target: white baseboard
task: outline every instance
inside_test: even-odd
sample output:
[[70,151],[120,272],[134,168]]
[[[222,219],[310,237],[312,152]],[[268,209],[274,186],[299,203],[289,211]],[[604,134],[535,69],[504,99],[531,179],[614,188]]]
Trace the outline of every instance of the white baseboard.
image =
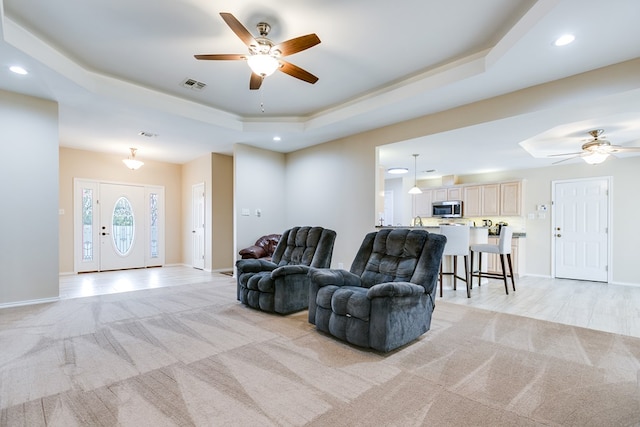
[[622,282],[613,281],[608,283],[614,285],[627,286],[636,287],[640,287],[640,283],[636,283]]
[[0,303],[0,309],[13,307],[17,307],[31,305],[56,302],[61,299],[58,297],[51,298],[47,298],[31,300],[19,301],[7,303]]

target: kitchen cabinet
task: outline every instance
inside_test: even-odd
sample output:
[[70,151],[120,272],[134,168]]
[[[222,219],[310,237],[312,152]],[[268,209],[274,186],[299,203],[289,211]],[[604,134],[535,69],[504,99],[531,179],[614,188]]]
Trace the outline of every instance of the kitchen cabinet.
[[431,206],[433,202],[438,202],[456,200],[463,200],[463,213],[465,217],[510,216],[521,216],[522,208],[522,181],[511,181],[506,182],[472,185],[462,185],[429,189],[422,189],[423,193],[415,196],[412,216],[431,217]]
[[464,186],[464,215],[468,217],[481,216],[521,216],[522,194],[522,185],[521,181],[508,182],[468,186]]
[[423,189],[421,194],[417,194],[413,196],[413,216],[414,218],[418,216],[422,218],[430,217],[432,216],[432,212],[433,190],[425,190]]
[[482,186],[478,185],[473,186],[468,186],[464,187],[463,210],[464,216],[469,217],[477,217],[482,215],[482,203],[481,199],[482,195]]
[[433,197],[432,202],[448,201],[448,197],[447,188],[439,188],[433,190]]
[[500,215],[500,184],[486,184],[482,186],[481,203],[481,207],[482,215],[487,216],[496,216]]
[[451,200],[462,201],[463,189],[462,187],[449,187],[451,188],[447,188],[447,200]]
[[500,183],[500,215],[507,216],[521,216],[522,186],[522,181],[515,181],[513,182]]
[[432,202],[436,202],[454,200],[462,200],[462,195],[463,191],[462,187],[447,187],[445,188],[438,188],[433,190],[433,198]]

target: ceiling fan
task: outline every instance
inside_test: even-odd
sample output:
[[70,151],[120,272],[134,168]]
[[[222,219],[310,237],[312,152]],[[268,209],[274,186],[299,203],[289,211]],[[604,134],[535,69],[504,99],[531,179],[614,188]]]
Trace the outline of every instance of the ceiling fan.
[[558,154],[548,156],[550,157],[567,156],[572,156],[553,163],[556,164],[579,157],[589,164],[595,164],[602,163],[611,154],[622,152],[640,152],[640,147],[629,147],[616,145],[612,145],[607,139],[599,139],[603,132],[603,129],[596,129],[588,132],[591,136],[593,138],[582,145],[582,151],[580,152]]
[[302,51],[319,44],[320,40],[316,34],[309,34],[291,39],[275,45],[267,36],[271,28],[267,22],[259,22],[256,27],[260,35],[254,38],[252,34],[230,13],[219,13],[223,19],[231,29],[249,49],[248,54],[202,54],[194,55],[197,60],[247,60],[252,71],[250,79],[250,89],[255,90],[259,89],[264,78],[279,70],[291,76],[312,84],[318,81],[318,77],[299,67],[282,59],[282,58]]

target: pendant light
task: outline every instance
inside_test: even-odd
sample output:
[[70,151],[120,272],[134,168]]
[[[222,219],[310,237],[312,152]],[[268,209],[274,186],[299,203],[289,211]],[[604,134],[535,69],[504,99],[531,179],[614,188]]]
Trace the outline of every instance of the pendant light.
[[422,193],[421,189],[417,186],[417,158],[420,154],[413,154],[414,158],[414,186],[410,189],[408,193],[411,194],[420,194]]
[[135,148],[130,148],[131,155],[127,158],[123,159],[123,163],[130,169],[132,170],[136,170],[140,168],[140,167],[145,164],[143,162],[136,159],[135,160],[135,156],[137,149]]

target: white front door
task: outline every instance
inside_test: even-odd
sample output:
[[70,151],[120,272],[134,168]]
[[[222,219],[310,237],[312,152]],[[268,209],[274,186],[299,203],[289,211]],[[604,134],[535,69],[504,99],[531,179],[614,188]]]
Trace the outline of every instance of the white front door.
[[609,241],[609,191],[610,183],[609,178],[594,178],[582,180],[554,182],[553,187],[553,204],[554,208],[553,227],[555,277],[562,278],[608,282]]
[[192,190],[192,249],[193,257],[192,264],[194,268],[200,269],[204,269],[205,265],[205,235],[204,231],[205,223],[205,190],[204,183],[193,185]]
[[81,179],[74,179],[74,272],[84,272],[158,266],[165,265],[164,225],[164,186],[145,186],[107,183]]
[[105,184],[100,184],[100,197],[99,201],[100,207],[100,271],[144,267],[145,263],[145,191],[144,187],[127,185]]

